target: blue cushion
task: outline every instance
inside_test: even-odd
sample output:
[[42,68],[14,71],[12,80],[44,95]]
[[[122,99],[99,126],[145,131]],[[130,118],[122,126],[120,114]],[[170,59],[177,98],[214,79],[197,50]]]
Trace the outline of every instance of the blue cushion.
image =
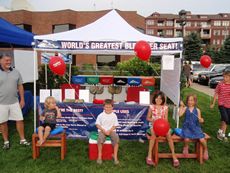
[[176,128],[175,127],[174,132],[177,136],[181,136],[182,130],[181,128]]
[[[58,126],[53,130],[52,130],[50,134],[53,135],[59,134],[63,132],[64,130],[64,128],[60,126]],[[38,133],[38,128],[36,128],[36,133]]]

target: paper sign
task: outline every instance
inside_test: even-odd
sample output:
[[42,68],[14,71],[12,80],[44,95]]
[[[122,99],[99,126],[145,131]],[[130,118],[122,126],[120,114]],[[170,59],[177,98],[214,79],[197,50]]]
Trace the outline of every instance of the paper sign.
[[65,98],[63,99],[75,99],[75,89],[65,89]]
[[90,93],[89,90],[81,90],[80,88],[79,93],[79,99],[83,99],[85,103],[86,102],[89,102],[89,97]]
[[56,99],[57,102],[62,102],[62,93],[61,89],[52,89],[51,92],[52,92],[52,96]]
[[165,70],[174,70],[174,55],[163,55],[162,58],[162,69]]
[[48,89],[40,89],[40,103],[44,103],[46,98],[50,96],[50,90]]
[[150,103],[150,92],[148,91],[140,91],[139,94],[139,103],[142,104],[149,105]]

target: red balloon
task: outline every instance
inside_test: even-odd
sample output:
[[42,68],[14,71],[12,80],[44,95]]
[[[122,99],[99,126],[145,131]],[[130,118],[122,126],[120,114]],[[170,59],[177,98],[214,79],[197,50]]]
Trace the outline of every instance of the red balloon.
[[166,136],[170,128],[170,126],[167,120],[166,120],[162,118],[155,120],[153,125],[153,129],[156,135],[159,136]]
[[54,73],[61,76],[65,74],[66,69],[66,65],[64,61],[61,57],[57,56],[53,56],[52,58],[51,56],[49,63],[49,67],[53,73]]
[[204,67],[207,68],[211,65],[212,61],[211,59],[208,55],[205,55],[201,56],[200,60],[200,64]]
[[150,58],[151,52],[151,48],[149,44],[145,41],[141,41],[143,40],[139,41],[135,44],[134,50],[136,54],[137,57],[144,61],[146,61]]

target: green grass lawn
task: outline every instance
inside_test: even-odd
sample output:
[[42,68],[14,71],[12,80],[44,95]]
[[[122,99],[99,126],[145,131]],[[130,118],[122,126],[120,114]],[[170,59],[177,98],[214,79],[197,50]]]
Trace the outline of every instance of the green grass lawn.
[[[42,148],[40,157],[36,160],[32,160],[32,151],[31,147],[21,147],[19,144],[19,138],[15,128],[15,123],[10,123],[10,134],[11,148],[7,151],[3,151],[0,147],[0,173],[25,173],[29,172],[34,173],[47,173],[45,172],[54,173],[58,172],[65,173],[77,172],[84,173],[92,173],[97,172],[101,173],[114,172],[130,173],[141,172],[156,172],[169,173],[173,172],[190,173],[206,172],[208,173],[212,172],[214,173],[219,172],[224,173],[230,172],[230,144],[219,141],[216,138],[216,132],[219,126],[220,120],[217,106],[212,110],[209,109],[210,97],[204,94],[189,88],[183,90],[182,94],[185,100],[186,95],[191,92],[197,94],[198,98],[198,107],[200,108],[205,121],[202,129],[212,137],[208,143],[210,159],[201,166],[198,161],[194,159],[180,159],[180,168],[173,168],[171,159],[160,159],[159,164],[156,168],[145,165],[145,158],[147,154],[148,142],[142,143],[135,141],[126,141],[122,140],[120,144],[119,156],[120,160],[120,166],[115,166],[112,161],[104,161],[102,165],[97,165],[95,161],[90,161],[88,158],[88,141],[80,140],[68,140],[67,147],[67,154],[64,161],[60,161],[60,149],[54,148]],[[27,138],[31,138],[33,131],[33,113],[31,113],[25,117],[25,129]],[[168,145],[162,143],[161,149],[164,150],[168,149]],[[182,145],[176,145],[176,151],[182,151]],[[172,125],[176,124],[171,119]]]

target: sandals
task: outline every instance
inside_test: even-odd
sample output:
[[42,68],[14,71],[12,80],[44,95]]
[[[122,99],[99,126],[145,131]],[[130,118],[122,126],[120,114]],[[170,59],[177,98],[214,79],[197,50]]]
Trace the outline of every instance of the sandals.
[[178,159],[173,159],[173,165],[175,168],[179,167],[180,164]]
[[21,140],[20,141],[20,145],[29,146],[31,144],[25,139]]
[[204,153],[203,158],[205,161],[209,159],[208,150],[205,150]]
[[146,163],[147,165],[151,165],[155,166],[155,164],[151,158],[150,160],[147,156],[146,159]]

